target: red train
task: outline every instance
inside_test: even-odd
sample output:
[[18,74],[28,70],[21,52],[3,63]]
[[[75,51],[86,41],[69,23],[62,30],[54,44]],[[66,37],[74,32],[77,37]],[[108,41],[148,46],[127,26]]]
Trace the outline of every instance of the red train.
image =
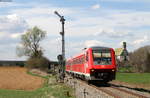
[[99,81],[108,82],[115,79],[116,67],[115,57],[115,53],[113,49],[112,48],[104,47],[92,47],[85,49],[83,53],[79,54],[79,55],[74,57],[67,60],[66,65],[66,71],[67,73],[72,75],[76,77],[79,77],[86,80],[90,81]]

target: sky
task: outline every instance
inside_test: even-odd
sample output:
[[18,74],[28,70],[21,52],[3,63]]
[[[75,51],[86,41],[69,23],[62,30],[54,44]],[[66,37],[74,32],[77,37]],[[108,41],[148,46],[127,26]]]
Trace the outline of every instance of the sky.
[[46,38],[40,43],[43,48],[44,52],[44,56],[51,60],[56,60],[58,54],[61,54],[61,37],[59,33],[61,30],[61,24],[59,20],[59,17],[54,14],[54,11],[57,11],[66,18],[65,25],[65,34],[66,58],[71,57],[81,52],[85,47],[96,46],[103,46],[107,47],[118,48],[122,47],[122,42],[127,42],[127,49],[131,52],[141,47],[146,45],[150,45],[150,0],[4,0],[7,1],[13,1],[11,2],[0,2],[0,60],[24,60],[28,57],[18,57],[16,54],[17,50],[16,49],[20,44],[21,39],[21,35],[23,34],[30,28],[37,26],[41,29],[47,32]]

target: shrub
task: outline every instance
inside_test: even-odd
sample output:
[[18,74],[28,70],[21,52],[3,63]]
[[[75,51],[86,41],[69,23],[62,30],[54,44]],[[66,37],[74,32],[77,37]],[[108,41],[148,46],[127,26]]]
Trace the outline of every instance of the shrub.
[[50,65],[50,61],[45,57],[42,57],[38,58],[29,58],[26,63],[26,67],[30,69],[36,68],[39,69],[43,70],[47,70]]

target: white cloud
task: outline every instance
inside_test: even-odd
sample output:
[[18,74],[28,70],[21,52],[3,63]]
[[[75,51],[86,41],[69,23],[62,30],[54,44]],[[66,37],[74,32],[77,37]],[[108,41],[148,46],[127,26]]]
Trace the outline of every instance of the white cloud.
[[150,21],[149,16],[150,18],[150,12],[132,12],[134,11],[118,12],[120,11],[116,12],[110,13],[106,11],[108,15],[107,16],[103,16],[85,17],[80,17],[72,21],[69,21],[68,26],[67,24],[67,29],[70,34],[71,32],[71,35],[76,36],[80,35],[81,36],[86,34],[87,35],[97,35],[95,36],[102,34],[102,33],[110,37],[130,37],[135,35],[134,33],[135,31],[137,35],[137,32],[140,32],[135,29],[136,28],[140,28],[146,26],[150,26]]
[[0,60],[24,60],[27,58],[23,57],[18,57],[16,54],[16,47],[18,43],[8,43],[6,44],[0,45],[0,51],[1,57],[0,55]]
[[[35,25],[40,27],[41,29],[45,30],[48,34],[52,34],[53,35],[60,32],[60,30],[61,26],[59,17],[54,14],[54,10],[55,12],[56,10],[61,14],[65,16],[67,16],[72,13],[76,11],[74,11],[71,9],[67,8],[51,7],[35,7],[31,8],[24,8],[12,10],[11,13],[18,13],[16,14],[24,18],[29,25],[31,27],[35,26]],[[66,22],[66,24],[65,27],[67,24]]]
[[0,38],[5,36],[5,33],[4,32],[0,32]]
[[24,20],[18,16],[16,15],[18,14],[13,14],[9,15],[0,17],[0,32],[11,34],[14,33],[23,33],[25,29],[26,30],[28,27],[28,26],[25,20]]
[[[133,44],[129,46],[133,49],[135,49],[135,45],[139,46],[148,41],[145,40],[149,40],[149,36],[145,37],[145,36],[141,34],[139,34],[143,32],[143,30],[139,31],[135,29],[137,28],[141,28],[145,26],[150,26],[150,12],[134,11],[135,12],[131,11],[125,10],[127,11],[117,10],[110,10],[109,8],[109,11],[105,9],[103,10],[104,14],[100,14],[102,10],[96,10],[91,12],[81,8],[63,8],[51,6],[46,6],[42,4],[40,4],[37,8],[37,4],[29,5],[32,7],[28,8],[28,3],[26,7],[23,3],[23,8],[18,7],[20,8],[10,9],[12,10],[8,13],[12,13],[9,15],[4,17],[0,17],[0,33],[1,31],[0,36],[2,38],[1,36],[5,37],[7,36],[14,40],[19,39],[19,37],[23,32],[25,30],[29,27],[27,25],[28,23],[30,27],[36,26],[35,25],[39,26],[39,28],[47,32],[48,36],[45,41],[43,39],[42,45],[45,51],[45,55],[51,59],[56,59],[56,57],[60,52],[61,54],[61,43],[60,38],[55,37],[58,36],[60,37],[59,33],[61,30],[61,25],[59,19],[54,13],[55,9],[56,10],[61,14],[65,16],[66,20],[65,28],[65,32],[66,36],[70,38],[69,42],[66,42],[66,56],[71,56],[75,54],[80,52],[83,48],[98,45],[98,46],[102,46],[119,47],[120,40],[121,41],[127,41],[132,43]],[[99,9],[101,6],[98,4],[91,6],[92,9]],[[131,40],[129,36],[133,35]],[[14,43],[18,43],[18,40],[15,42]],[[10,41],[9,40],[8,44],[12,42]],[[90,14],[92,13],[97,13],[95,14]],[[126,1],[127,0],[122,0],[122,1]],[[121,0],[116,0],[120,1],[121,3]],[[120,38],[119,40],[116,38]],[[106,36],[101,36],[104,35]],[[105,40],[102,39],[104,38]],[[113,38],[115,39],[110,39]]]
[[18,38],[28,27],[28,26],[25,20],[20,17],[16,14],[8,14],[10,15],[6,15],[0,16],[0,45],[1,43],[0,47],[1,55],[0,59],[3,60],[14,60],[25,59],[23,58],[17,57],[16,54],[16,45],[19,43],[20,39]]
[[46,39],[44,39],[41,43],[41,45],[44,51],[44,55],[50,59],[55,60],[57,59],[57,55],[61,53],[61,39],[58,37],[52,38],[46,37]]
[[123,31],[115,31],[114,29],[106,28],[104,29],[100,29],[99,32],[94,33],[95,36],[101,36],[105,35],[111,37],[124,37],[129,35],[129,32],[126,31],[126,32],[122,30]]
[[92,9],[96,10],[94,9],[99,9],[100,7],[100,5],[98,4],[96,4],[92,6]]
[[149,41],[148,35],[147,37],[146,35],[142,38],[138,39],[134,41],[133,42],[134,45],[140,45]]
[[16,21],[20,18],[15,14],[10,14],[12,15],[7,15],[7,18],[12,21]]
[[74,12],[70,9],[66,8],[52,7],[54,6],[48,7],[35,7],[37,6],[30,8],[23,8],[12,10],[11,13],[16,13],[21,16],[25,18],[39,17],[42,16],[52,17],[53,16],[54,17],[55,16],[54,11],[58,11],[59,13],[64,15],[65,16],[66,16],[73,13]]
[[139,0],[100,0],[103,1],[109,1],[113,2],[111,1],[116,2],[150,2],[149,0],[141,0],[143,1]]
[[44,17],[33,17],[26,20],[30,26],[31,27],[35,26],[35,25],[39,27],[41,29],[47,32],[48,35],[55,35],[60,32],[61,25],[60,24],[59,19],[52,17],[46,17],[42,16]]
[[13,5],[12,2],[0,2],[0,8],[5,7],[12,6]]
[[10,37],[14,39],[20,38],[19,37],[23,34],[19,33],[13,33],[15,34],[11,34]]
[[107,45],[103,42],[96,40],[89,40],[84,42],[86,43],[84,44],[86,47],[97,46],[103,46]]
[[133,28],[138,27],[149,25],[150,25],[150,19],[149,21],[150,13],[150,12],[142,12],[138,11],[140,12],[135,12],[131,11],[131,12],[122,13],[112,14],[110,17],[110,19],[114,22],[115,26],[120,27],[129,27]]

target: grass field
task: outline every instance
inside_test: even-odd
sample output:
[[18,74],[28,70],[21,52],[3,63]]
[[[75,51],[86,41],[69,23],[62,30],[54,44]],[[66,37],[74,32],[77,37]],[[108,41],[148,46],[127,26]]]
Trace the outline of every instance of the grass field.
[[135,85],[148,88],[149,90],[150,88],[150,73],[117,73],[116,78],[117,81],[120,81]]
[[[54,81],[54,77],[50,76],[52,77],[46,76],[42,77],[31,73],[29,72],[25,72],[28,71],[24,68],[14,67],[0,67],[0,76],[1,74],[0,80],[3,84],[0,84],[1,85],[0,92],[0,98],[74,98],[73,95],[73,90],[65,85],[63,84],[59,84],[55,82],[48,84],[48,79],[53,79]],[[39,86],[36,85],[40,83],[41,83]],[[7,81],[8,82],[4,83],[3,82]],[[69,91],[69,96],[68,94]],[[37,83],[38,81],[39,83]],[[3,75],[5,76],[2,76]]]
[[[44,87],[38,89],[33,91],[29,91],[13,90],[2,90],[1,88],[0,93],[0,98],[75,98],[73,97],[72,97],[71,93],[73,93],[72,89],[62,84],[48,85],[45,84]],[[71,92],[69,96],[67,94],[68,91]]]

